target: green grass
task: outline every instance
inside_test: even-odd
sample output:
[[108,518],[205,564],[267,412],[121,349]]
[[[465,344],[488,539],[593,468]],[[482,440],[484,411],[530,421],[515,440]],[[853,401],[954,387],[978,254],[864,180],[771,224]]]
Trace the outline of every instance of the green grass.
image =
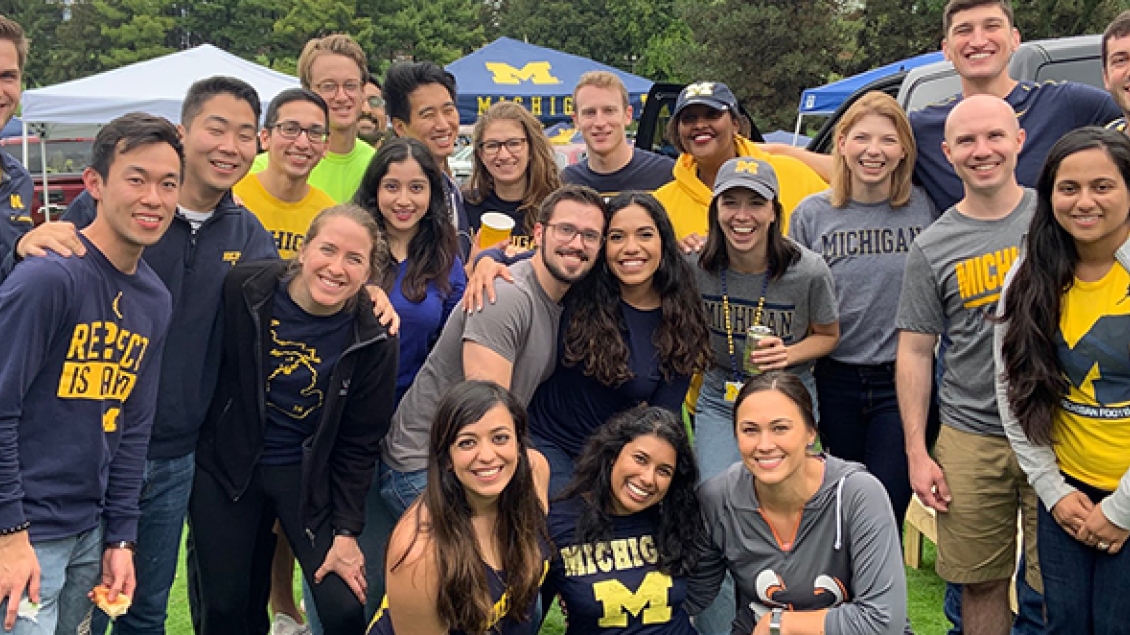
[[[924,541],[922,568],[918,570],[907,568],[908,610],[912,626],[917,635],[944,635],[948,624],[942,612],[945,583],[934,573],[935,549],[933,544]],[[183,553],[183,549],[170,599],[168,619],[166,625],[168,635],[193,635],[188,608]],[[552,608],[540,632],[541,635],[561,635],[564,631],[562,618],[556,604]]]

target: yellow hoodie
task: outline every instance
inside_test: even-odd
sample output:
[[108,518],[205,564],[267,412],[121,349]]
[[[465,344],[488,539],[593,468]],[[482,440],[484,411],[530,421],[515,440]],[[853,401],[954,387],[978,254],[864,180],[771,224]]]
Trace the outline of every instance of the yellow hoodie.
[[[654,195],[664,206],[673,224],[676,236],[680,240],[694,232],[706,237],[707,231],[707,212],[713,193],[697,176],[697,161],[690,155],[684,152],[678,159],[673,170],[674,180],[657,190]],[[799,160],[791,157],[770,154],[761,149],[753,142],[739,135],[735,135],[735,156],[754,158],[768,162],[775,170],[781,190],[779,197],[784,211],[784,218],[780,219],[782,232],[787,233],[790,215],[797,204],[808,195],[826,190],[828,186],[815,171]]]

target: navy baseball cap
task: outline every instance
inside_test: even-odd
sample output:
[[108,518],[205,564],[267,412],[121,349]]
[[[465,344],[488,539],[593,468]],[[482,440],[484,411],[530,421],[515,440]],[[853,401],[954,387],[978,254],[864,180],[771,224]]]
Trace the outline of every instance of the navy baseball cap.
[[677,117],[682,110],[691,105],[702,104],[717,110],[727,110],[736,115],[740,113],[738,102],[731,90],[722,82],[696,82],[685,87],[678,96],[672,118]]

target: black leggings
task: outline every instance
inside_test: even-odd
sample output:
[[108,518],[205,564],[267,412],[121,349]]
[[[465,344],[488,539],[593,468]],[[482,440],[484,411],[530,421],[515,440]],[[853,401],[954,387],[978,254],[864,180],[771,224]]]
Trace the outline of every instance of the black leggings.
[[306,578],[326,635],[360,635],[365,629],[363,606],[346,583],[336,573],[325,576],[320,584],[314,584],[313,575],[323,563],[333,541],[332,531],[328,522],[317,528],[312,541],[306,534],[299,512],[301,485],[301,465],[288,466],[258,466],[248,488],[237,501],[232,501],[215,479],[204,469],[197,469],[189,509],[189,519],[193,543],[191,555],[196,578],[195,592],[199,598],[197,635],[259,635],[267,609],[263,589],[270,578],[270,559],[255,556],[263,551],[264,543],[274,544],[273,524],[277,518]]

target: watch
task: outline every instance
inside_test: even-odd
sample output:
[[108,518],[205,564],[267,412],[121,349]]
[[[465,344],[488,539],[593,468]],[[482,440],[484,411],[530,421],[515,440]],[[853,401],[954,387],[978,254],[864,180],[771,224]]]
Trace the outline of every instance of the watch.
[[771,612],[769,628],[770,635],[781,635],[781,625],[783,613],[783,608],[774,608]]

